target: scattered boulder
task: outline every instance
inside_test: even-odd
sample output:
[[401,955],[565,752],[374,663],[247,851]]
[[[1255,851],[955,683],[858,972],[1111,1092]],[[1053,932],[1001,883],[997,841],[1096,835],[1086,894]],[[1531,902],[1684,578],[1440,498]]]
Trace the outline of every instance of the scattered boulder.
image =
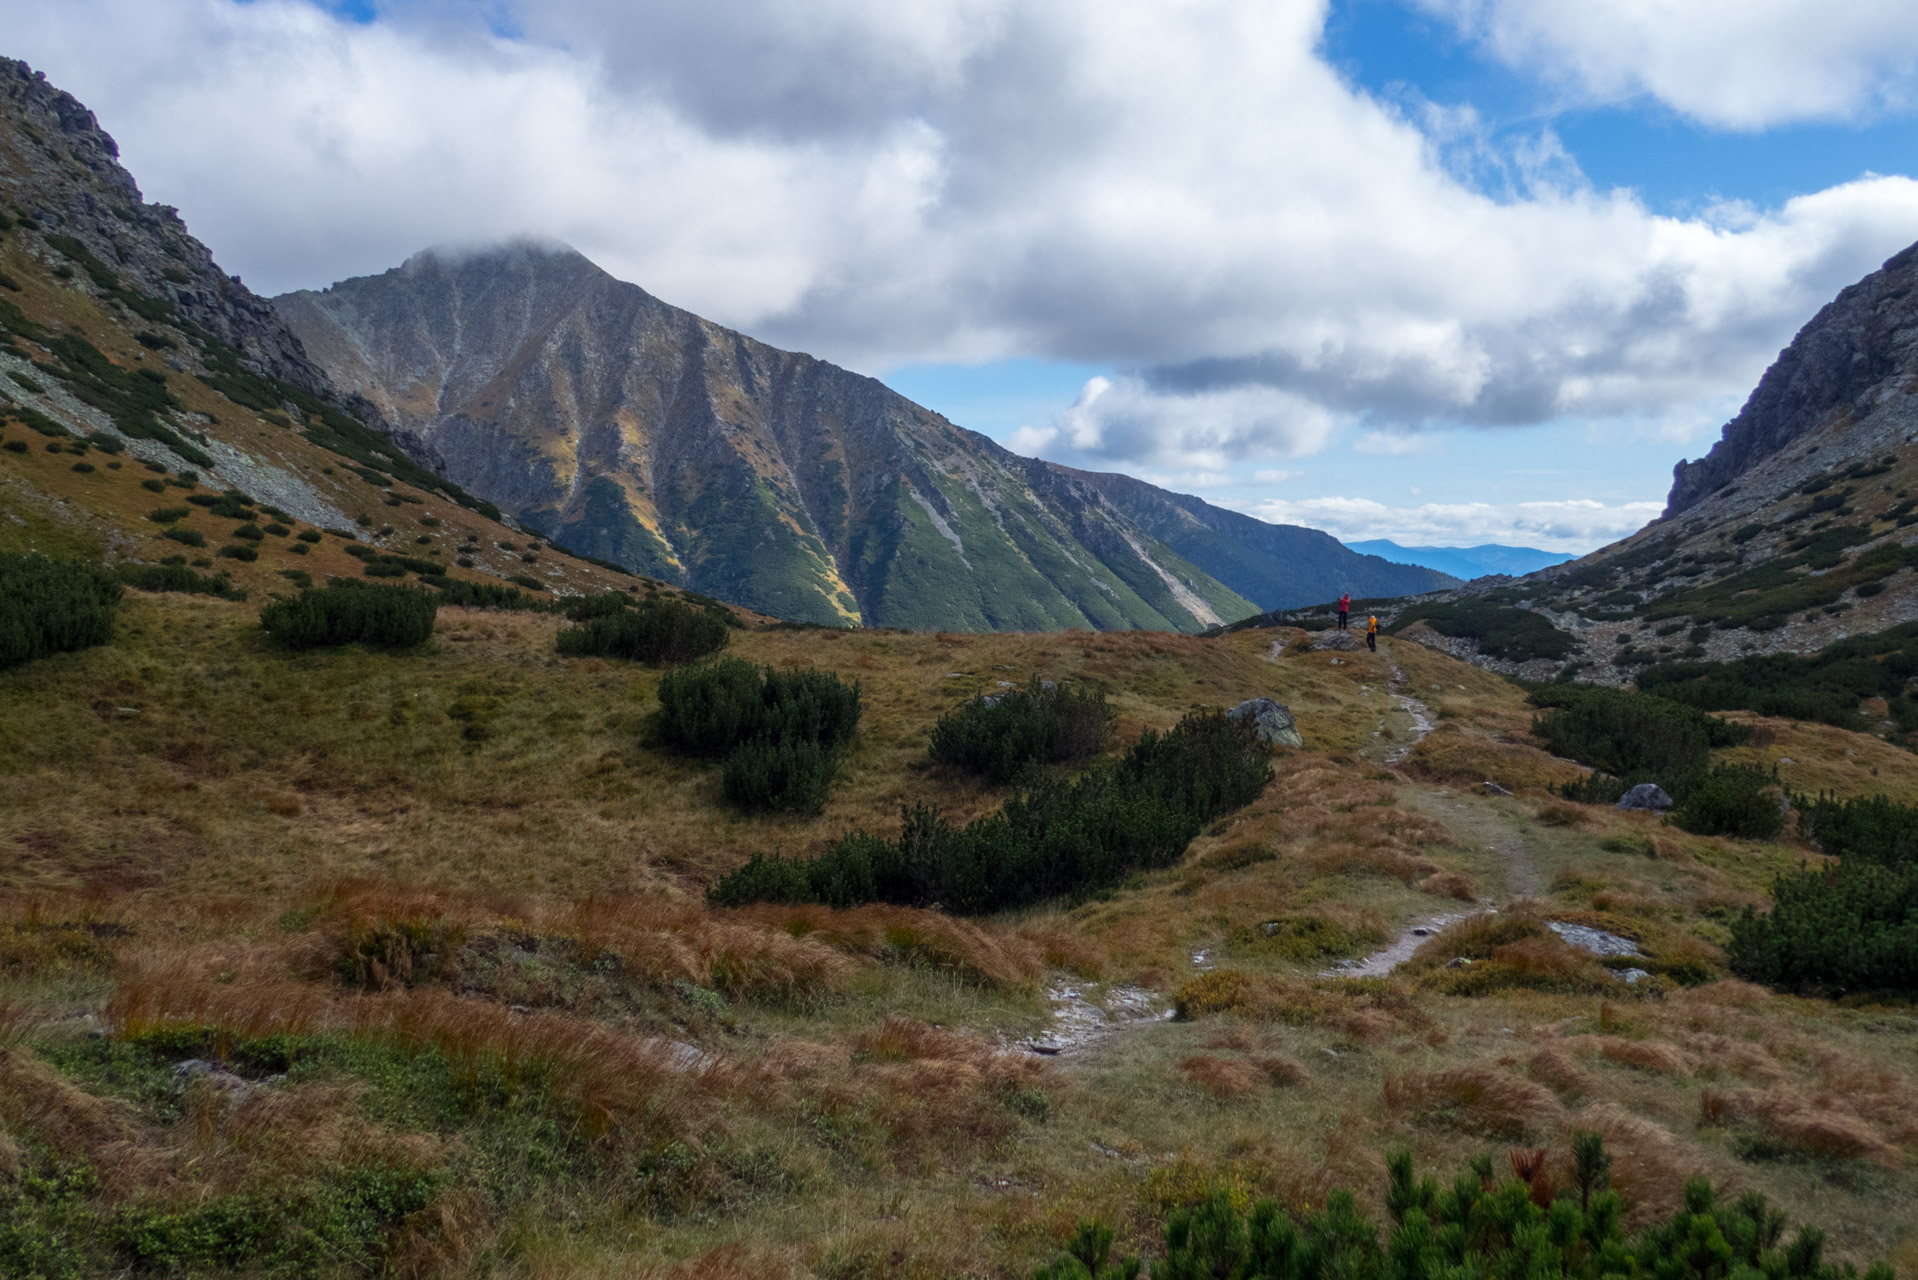
[[1344,651],[1355,651],[1365,647],[1363,640],[1357,632],[1349,630],[1343,631],[1330,629],[1317,634],[1310,647],[1315,651],[1335,650]]
[[1256,726],[1261,740],[1272,745],[1282,745],[1302,748],[1304,744],[1293,715],[1288,707],[1269,698],[1260,697],[1243,701],[1226,714],[1233,719],[1251,719]]
[[1645,810],[1662,812],[1673,807],[1673,800],[1661,787],[1651,783],[1641,783],[1630,788],[1619,800],[1616,807],[1622,810]]

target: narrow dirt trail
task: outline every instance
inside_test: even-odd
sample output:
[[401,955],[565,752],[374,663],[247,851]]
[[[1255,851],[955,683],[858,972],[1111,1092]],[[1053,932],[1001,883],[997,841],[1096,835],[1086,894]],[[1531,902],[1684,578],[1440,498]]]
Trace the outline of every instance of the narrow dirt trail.
[[1445,826],[1459,845],[1496,855],[1496,865],[1503,871],[1501,891],[1493,895],[1495,901],[1503,902],[1538,896],[1543,890],[1543,882],[1516,815],[1504,811],[1504,805],[1496,799],[1461,794],[1454,790],[1417,786],[1402,788],[1401,803],[1407,808],[1431,818]]

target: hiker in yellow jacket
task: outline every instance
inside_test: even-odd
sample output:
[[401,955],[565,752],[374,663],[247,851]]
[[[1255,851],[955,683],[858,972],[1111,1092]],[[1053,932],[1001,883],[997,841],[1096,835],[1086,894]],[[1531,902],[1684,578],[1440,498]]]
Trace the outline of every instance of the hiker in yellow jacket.
[[1377,652],[1377,639],[1379,628],[1379,622],[1375,614],[1368,617],[1366,637],[1368,649],[1373,652]]

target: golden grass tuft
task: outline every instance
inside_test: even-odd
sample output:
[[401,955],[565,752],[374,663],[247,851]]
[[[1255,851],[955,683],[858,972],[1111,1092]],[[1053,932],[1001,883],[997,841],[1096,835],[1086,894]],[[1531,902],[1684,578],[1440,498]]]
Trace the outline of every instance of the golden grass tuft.
[[1428,876],[1418,882],[1417,887],[1421,892],[1434,896],[1467,902],[1476,901],[1476,893],[1470,878],[1457,871],[1443,871]]
[[1609,1101],[1583,1107],[1561,1125],[1561,1140],[1568,1145],[1573,1134],[1580,1131],[1599,1132],[1613,1158],[1612,1183],[1626,1200],[1628,1224],[1638,1228],[1669,1217],[1683,1202],[1686,1181],[1700,1171],[1697,1155],[1659,1124]]
[[1901,1164],[1901,1152],[1863,1118],[1822,1098],[1809,1098],[1789,1088],[1775,1087],[1761,1090],[1704,1090],[1699,1101],[1701,1123],[1717,1126],[1750,1121],[1787,1148],[1810,1155],[1836,1159],[1865,1159],[1891,1169]]
[[1658,1075],[1673,1076],[1690,1075],[1696,1068],[1696,1062],[1678,1046],[1666,1041],[1629,1039],[1613,1036],[1582,1036],[1566,1041],[1567,1046],[1577,1051],[1597,1056],[1609,1062]]
[[1383,1099],[1389,1112],[1424,1123],[1437,1124],[1514,1139],[1546,1133],[1562,1119],[1563,1108],[1551,1091],[1543,1086],[1488,1065],[1479,1064],[1426,1072],[1409,1072],[1384,1078]]
[[[897,906],[875,905],[839,910],[814,905],[748,907],[724,915],[851,955],[948,971],[983,986],[1005,989],[1029,988],[1044,972],[1047,945],[1038,939],[994,931],[973,922],[932,911]],[[1055,954],[1096,964],[1099,950],[1089,944],[1074,947],[1068,937],[1055,931],[1048,934]]]
[[1257,1066],[1247,1060],[1196,1054],[1178,1063],[1179,1073],[1203,1091],[1219,1099],[1232,1099],[1246,1096],[1267,1084],[1267,1077]]
[[1526,1065],[1527,1073],[1531,1078],[1546,1085],[1565,1097],[1575,1098],[1587,1096],[1597,1092],[1597,1083],[1593,1076],[1578,1066],[1564,1050],[1555,1046],[1545,1046],[1531,1055]]

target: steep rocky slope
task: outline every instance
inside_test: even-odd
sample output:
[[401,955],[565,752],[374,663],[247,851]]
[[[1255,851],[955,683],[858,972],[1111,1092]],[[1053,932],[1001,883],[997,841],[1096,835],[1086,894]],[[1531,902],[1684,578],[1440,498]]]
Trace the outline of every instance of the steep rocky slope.
[[363,573],[504,587],[514,577],[526,591],[600,590],[635,579],[572,559],[545,555],[495,519],[497,511],[420,466],[358,415],[365,407],[339,395],[267,303],[221,270],[171,208],[147,203],[90,111],[22,63],[0,59],[0,550],[40,550],[150,565],[167,561],[229,591],[287,590],[292,582]]
[[1507,671],[1543,678],[1574,665],[1582,678],[1622,684],[1649,664],[1685,659],[1718,661],[1757,654],[1814,652],[1842,639],[1918,620],[1918,290],[1918,244],[1843,292],[1812,319],[1778,358],[1706,459],[1678,465],[1666,515],[1630,537],[1574,562],[1516,578],[1480,580],[1463,590],[1385,606],[1400,621],[1458,599],[1532,611],[1569,636],[1573,642],[1562,655],[1510,660],[1486,654],[1478,637],[1459,633],[1440,641],[1454,652]]
[[1118,476],[1096,476],[1019,457],[868,379],[802,354],[781,351],[669,305],[608,275],[570,248],[525,243],[473,254],[423,253],[387,273],[276,299],[281,314],[336,383],[370,399],[419,458],[566,546],[784,617],[825,622],[975,631],[1137,627],[1189,631],[1265,609],[1354,591],[1390,595],[1444,585],[1444,576],[1351,554],[1316,531],[1270,526]]

